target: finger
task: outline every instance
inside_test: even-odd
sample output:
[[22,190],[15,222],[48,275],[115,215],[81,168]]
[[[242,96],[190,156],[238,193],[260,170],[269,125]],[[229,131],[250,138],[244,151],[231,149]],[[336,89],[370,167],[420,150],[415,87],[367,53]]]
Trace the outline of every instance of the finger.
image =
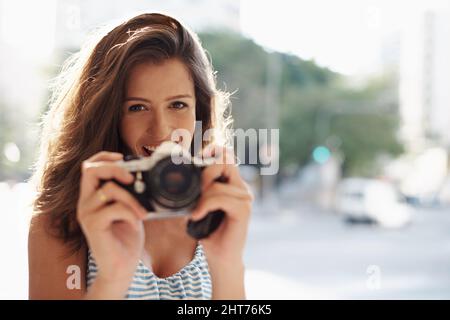
[[94,193],[99,186],[101,180],[107,180],[116,179],[120,182],[127,184],[131,183],[134,179],[133,175],[125,169],[120,167],[113,163],[109,162],[104,162],[83,162],[81,179],[80,186],[81,187],[80,194],[80,199],[83,200],[87,199],[90,195]]
[[236,165],[236,158],[233,149],[224,146],[220,146],[212,144],[210,144],[205,147],[202,151],[202,156],[208,158],[215,158],[216,162],[216,163],[225,164],[229,164]]
[[[84,204],[82,209],[79,210],[86,212],[95,211],[108,204],[106,203],[112,201],[115,202],[120,202],[127,206],[134,211],[138,219],[143,219],[147,216],[147,212],[143,206],[126,190],[111,181],[106,183],[99,189],[94,192],[87,200]],[[102,196],[107,198],[107,200],[102,199]]]
[[229,184],[215,183],[210,186],[202,193],[202,197],[207,197],[217,195],[225,195],[239,199],[249,201],[253,201],[253,196],[251,192],[246,188],[242,188],[242,187]]
[[219,177],[224,177],[228,180],[228,184],[231,184],[239,186],[243,186],[243,182],[239,174],[237,167],[232,165],[222,164],[213,164],[204,168],[202,173],[201,180],[201,188],[202,192],[208,188],[211,185],[216,182]]
[[140,221],[132,211],[128,207],[121,203],[117,202],[97,211],[83,217],[82,222],[86,229],[90,230],[91,232],[96,231],[102,231],[106,230],[115,222],[124,222],[128,223],[138,230]]
[[217,146],[219,145],[213,144],[212,143],[207,145],[202,149],[202,157],[211,158],[215,157],[217,154],[221,152],[222,147]]
[[191,219],[195,221],[199,220],[203,218],[210,212],[217,210],[223,210],[227,216],[234,220],[246,219],[251,212],[251,202],[231,197],[224,195],[215,195],[213,196],[205,197],[200,199],[196,207],[191,216]]

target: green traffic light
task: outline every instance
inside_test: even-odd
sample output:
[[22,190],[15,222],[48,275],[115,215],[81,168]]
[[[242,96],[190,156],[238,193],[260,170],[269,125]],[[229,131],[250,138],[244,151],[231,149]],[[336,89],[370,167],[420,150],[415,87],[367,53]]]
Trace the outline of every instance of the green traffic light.
[[313,150],[313,154],[312,154],[314,161],[320,164],[325,164],[323,163],[327,162],[331,155],[331,153],[329,149],[327,147],[323,146],[318,146]]

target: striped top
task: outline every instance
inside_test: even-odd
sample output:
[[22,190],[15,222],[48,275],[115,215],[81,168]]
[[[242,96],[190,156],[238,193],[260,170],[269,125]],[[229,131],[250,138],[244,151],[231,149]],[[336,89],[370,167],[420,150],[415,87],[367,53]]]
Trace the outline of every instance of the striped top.
[[[212,285],[207,262],[203,250],[202,246],[198,244],[192,261],[185,266],[178,272],[165,278],[160,278],[153,273],[146,265],[139,261],[134,275],[125,299],[142,300],[163,300],[186,299],[191,299],[210,300],[212,296]],[[97,273],[97,266],[94,259],[89,249],[88,254],[87,283],[88,288],[93,282]]]

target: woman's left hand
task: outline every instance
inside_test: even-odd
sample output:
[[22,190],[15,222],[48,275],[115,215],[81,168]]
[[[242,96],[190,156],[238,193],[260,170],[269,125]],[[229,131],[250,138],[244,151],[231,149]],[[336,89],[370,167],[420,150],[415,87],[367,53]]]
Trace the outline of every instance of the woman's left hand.
[[[206,255],[209,262],[241,262],[243,258],[243,254],[252,207],[253,197],[249,187],[240,176],[238,168],[236,165],[233,151],[227,148],[222,148],[216,147],[212,153],[216,159],[216,163],[205,168],[202,174],[202,193],[197,205],[192,214],[191,219],[195,221],[199,220],[206,216],[209,212],[222,209],[225,213],[225,217],[218,229],[206,238],[199,241],[204,249]],[[226,183],[215,181],[221,176],[227,179]],[[205,153],[210,151],[206,149]]]

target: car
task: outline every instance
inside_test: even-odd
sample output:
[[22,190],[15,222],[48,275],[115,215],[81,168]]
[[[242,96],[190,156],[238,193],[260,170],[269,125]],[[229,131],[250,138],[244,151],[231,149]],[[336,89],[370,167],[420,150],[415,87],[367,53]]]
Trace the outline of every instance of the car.
[[405,202],[403,198],[397,191],[393,185],[388,182],[381,180],[362,178],[345,178],[338,184],[335,201],[335,208],[337,212],[343,216],[345,221],[351,223],[359,223],[374,224],[390,228],[395,228],[405,226],[411,222],[411,209]]

